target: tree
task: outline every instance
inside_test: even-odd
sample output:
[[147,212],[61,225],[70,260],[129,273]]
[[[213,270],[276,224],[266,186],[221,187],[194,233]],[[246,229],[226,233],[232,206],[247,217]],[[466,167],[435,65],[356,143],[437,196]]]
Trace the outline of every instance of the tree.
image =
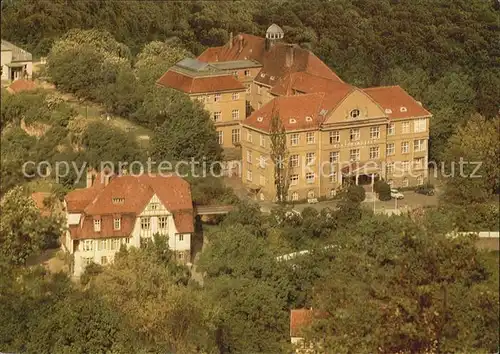
[[488,352],[496,350],[498,343],[497,329],[499,310],[494,273],[498,273],[498,269],[490,268],[484,254],[475,247],[475,239],[468,237],[449,238],[444,234],[403,217],[388,218],[380,216],[367,218],[358,225],[336,235],[338,250],[332,247],[329,270],[316,284],[313,308],[317,311],[309,337],[311,343],[320,345],[323,351],[349,352],[353,350],[364,353],[379,351],[386,352]]
[[365,198],[366,192],[362,186],[356,185],[351,184],[343,189],[341,193],[341,197],[336,214],[338,220],[341,225],[348,225],[361,219],[362,213],[361,207],[361,203]]
[[193,102],[186,96],[184,97],[178,96],[179,101],[175,101],[167,112],[162,112],[165,116],[165,120],[155,131],[152,141],[152,153],[154,157],[160,160],[181,161],[191,161],[192,158],[200,166],[205,160],[209,169],[211,162],[221,161],[221,155],[222,149],[218,143],[215,128],[211,120],[207,111],[205,111],[199,102]]
[[374,183],[374,190],[378,195],[379,200],[384,201],[392,200],[391,199],[391,189],[390,185],[386,182],[382,180],[379,180]]
[[279,116],[279,112],[273,110],[271,120],[270,132],[271,150],[271,159],[274,165],[274,181],[276,188],[276,199],[280,204],[286,201],[288,197],[289,180],[288,169],[288,159],[287,138],[286,131]]
[[498,145],[498,141],[500,122],[500,116],[490,121],[479,115],[475,115],[463,126],[458,128],[456,132],[451,138],[441,159],[446,162],[449,175],[446,179],[445,192],[443,196],[444,200],[454,204],[465,206],[487,202],[500,190],[500,176],[498,168],[498,163],[500,156],[500,149]]
[[176,63],[185,58],[188,58],[193,56],[190,52],[183,48],[179,40],[175,38],[173,38],[164,42],[156,41],[151,42],[145,45],[141,52],[137,55],[137,59],[134,67],[140,82],[147,87],[154,85],[157,80],[172,66]]
[[24,265],[28,257],[36,253],[44,247],[44,241],[60,236],[62,231],[62,224],[60,220],[52,219],[49,220],[42,218],[31,197],[27,196],[22,187],[15,187],[5,194],[1,201],[0,222],[0,256],[5,259],[8,263],[15,265]]

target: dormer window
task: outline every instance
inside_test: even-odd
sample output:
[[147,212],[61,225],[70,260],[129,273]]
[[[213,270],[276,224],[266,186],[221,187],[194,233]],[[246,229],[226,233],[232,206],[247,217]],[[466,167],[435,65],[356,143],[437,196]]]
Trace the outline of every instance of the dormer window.
[[112,203],[115,204],[123,204],[124,202],[124,198],[112,198]]
[[360,112],[359,109],[354,109],[350,111],[350,117],[353,118],[358,118],[360,116]]
[[94,219],[93,224],[95,233],[96,232],[100,232],[101,230],[101,220],[99,219]]
[[275,78],[276,77],[272,76],[271,75],[270,80],[274,80]]
[[312,117],[308,116],[306,116],[306,121],[308,122],[312,122]]
[[265,77],[265,73],[261,73],[260,75],[262,78]]
[[290,118],[289,121],[290,124],[295,124],[296,123],[296,119],[294,118]]
[[385,111],[386,114],[391,114],[392,112],[392,110],[388,108],[386,108]]
[[259,122],[262,122],[263,120],[263,116],[262,118],[261,116],[257,118],[258,123]]
[[407,108],[403,106],[401,107],[400,108],[400,112],[407,112]]

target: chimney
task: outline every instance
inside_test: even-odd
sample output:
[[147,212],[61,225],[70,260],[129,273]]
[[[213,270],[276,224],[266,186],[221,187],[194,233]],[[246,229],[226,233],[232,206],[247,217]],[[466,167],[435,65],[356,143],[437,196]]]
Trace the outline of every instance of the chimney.
[[243,36],[240,34],[238,37],[238,52],[240,53],[242,51],[243,47]]
[[86,180],[86,188],[90,188],[93,184],[94,170],[90,168],[87,169]]
[[293,66],[294,58],[294,45],[292,44],[288,44],[286,48],[286,61],[285,65],[289,68]]
[[233,45],[233,32],[230,32],[229,41],[229,48],[232,49]]

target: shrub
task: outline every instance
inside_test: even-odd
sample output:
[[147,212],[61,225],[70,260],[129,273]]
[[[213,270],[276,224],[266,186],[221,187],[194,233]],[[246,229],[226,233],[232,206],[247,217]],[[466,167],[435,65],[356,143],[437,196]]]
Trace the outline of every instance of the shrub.
[[378,195],[379,200],[384,201],[385,201],[391,200],[391,189],[389,185],[385,181],[381,180],[378,181],[374,183],[374,190]]

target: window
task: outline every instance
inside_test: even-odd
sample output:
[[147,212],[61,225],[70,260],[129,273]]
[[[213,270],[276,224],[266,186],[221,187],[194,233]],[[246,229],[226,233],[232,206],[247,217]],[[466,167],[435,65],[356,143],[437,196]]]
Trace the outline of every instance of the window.
[[239,93],[232,93],[232,100],[238,100],[239,98]]
[[141,230],[149,230],[150,228],[150,218],[148,217],[141,217],[140,221],[141,225]]
[[235,120],[239,120],[240,117],[239,110],[235,109],[233,110],[232,111],[232,119]]
[[121,228],[121,219],[119,218],[114,218],[113,222],[113,226],[114,230],[120,230]]
[[335,189],[331,189],[329,193],[329,194],[331,198],[335,197],[337,193]]
[[120,246],[120,239],[116,238],[115,238],[111,240],[111,250],[119,250]]
[[168,229],[168,217],[166,216],[161,216],[163,217],[159,217],[158,220],[159,229],[164,230]]
[[101,220],[99,219],[94,219],[93,223],[94,227],[94,231],[96,232],[100,232],[101,230]]
[[251,131],[247,130],[247,140],[248,142],[252,142],[253,140],[252,134]]
[[313,132],[307,132],[306,134],[306,138],[307,144],[314,144],[315,142],[315,133]]
[[233,76],[237,77],[238,76],[238,72],[236,71],[234,71],[232,72]]
[[267,158],[265,156],[261,155],[260,156],[258,160],[259,162],[259,167],[261,168],[265,168],[266,166],[266,162]]
[[314,191],[310,190],[311,191],[308,191],[307,195],[308,199],[310,199],[315,198],[315,194]]
[[357,128],[352,128],[354,129],[350,129],[350,140],[352,141],[356,141],[360,139],[360,130]]
[[371,127],[370,130],[370,139],[379,139],[380,137],[380,128],[378,127]]
[[409,153],[409,142],[402,142],[401,145],[401,152],[404,154]]
[[299,143],[299,134],[291,134],[290,141],[291,145],[294,146],[298,145]]
[[418,158],[415,158],[414,160],[414,164],[413,164],[415,169],[419,169],[423,168],[424,164],[424,158],[422,157]]
[[123,204],[124,202],[124,198],[112,198],[112,203],[115,204]]
[[400,107],[400,112],[407,112],[407,108],[403,106]]
[[414,151],[416,152],[425,151],[426,149],[425,139],[417,139],[419,140],[414,140]]
[[395,144],[393,143],[388,143],[386,147],[386,152],[387,156],[390,156],[395,154]]
[[84,267],[85,267],[91,264],[92,262],[93,264],[93,258],[91,257],[82,257],[81,260],[82,258],[82,263]]
[[337,151],[331,151],[329,155],[329,159],[330,163],[333,163],[331,164],[338,162],[339,158],[339,152]]
[[353,118],[358,118],[360,114],[360,113],[359,109],[354,109],[350,111],[350,117]]
[[239,143],[240,141],[240,129],[232,129],[232,143]]
[[297,185],[299,180],[299,175],[297,174],[295,174],[290,176],[290,185]]
[[251,170],[247,170],[247,173],[246,178],[248,181],[252,181],[252,172]]
[[244,73],[245,76],[248,77],[250,76],[250,70],[245,70]]
[[110,246],[109,239],[106,239],[98,241],[98,250],[109,250],[110,248]]
[[388,131],[387,134],[390,135],[394,135],[395,133],[395,125],[394,123],[390,123],[388,127]]
[[314,183],[315,178],[315,174],[310,172],[306,173],[306,183],[310,184]]
[[380,154],[379,153],[379,147],[370,147],[369,152],[369,158],[372,159],[378,159]]
[[310,165],[314,164],[315,158],[315,153],[313,152],[310,152],[306,153],[306,165]]
[[291,196],[292,201],[297,201],[299,199],[299,195],[298,192],[293,192]]
[[213,120],[214,122],[218,122],[221,121],[222,115],[220,111],[218,111],[213,113]]
[[332,171],[329,176],[329,179],[330,183],[337,183],[338,181],[337,177],[337,173],[336,171]]
[[403,187],[407,187],[409,186],[409,182],[408,178],[404,178],[403,181]]
[[394,163],[392,162],[388,163],[387,162],[386,169],[386,173],[388,174],[392,174],[394,171]]
[[293,168],[294,167],[298,167],[299,165],[299,156],[297,155],[291,155],[289,161],[289,166]]
[[340,135],[338,130],[334,131],[330,131],[329,134],[329,138],[330,144],[334,144],[339,142],[340,138]]
[[223,131],[217,131],[218,144],[221,145],[223,144]]
[[306,116],[306,122],[312,122],[313,121],[312,117],[308,116]]
[[157,210],[159,205],[157,204],[159,203],[152,203],[149,205],[149,209],[152,210]]
[[181,241],[185,240],[184,239],[183,235],[184,236],[183,234],[179,234],[178,236],[178,240]]
[[220,102],[221,100],[222,95],[220,93],[216,93],[214,96],[214,102]]
[[410,133],[410,122],[406,121],[408,122],[402,122],[402,132],[403,134],[407,134]]
[[246,154],[246,159],[247,163],[252,164],[252,153],[251,151],[247,151]]
[[94,244],[93,240],[84,240],[83,243],[83,251],[91,251],[93,250],[93,246]]
[[264,135],[260,135],[260,146],[265,147],[266,143],[265,145],[265,137]]
[[402,171],[409,171],[410,164],[409,161],[402,161],[401,163]]
[[427,122],[426,118],[419,118],[421,119],[414,120],[414,131],[415,133],[422,132],[426,131],[426,122]]
[[296,119],[294,118],[290,118],[289,121],[290,124],[295,124],[296,123]]
[[417,179],[417,185],[423,185],[424,181],[424,180],[423,176],[418,176]]
[[358,149],[351,149],[350,152],[350,161],[359,161],[360,159],[360,150]]
[[101,259],[101,263],[102,265],[106,265],[108,263],[107,256],[102,256]]
[[207,97],[206,95],[202,95],[197,97],[198,101],[202,103],[206,103],[207,101]]

